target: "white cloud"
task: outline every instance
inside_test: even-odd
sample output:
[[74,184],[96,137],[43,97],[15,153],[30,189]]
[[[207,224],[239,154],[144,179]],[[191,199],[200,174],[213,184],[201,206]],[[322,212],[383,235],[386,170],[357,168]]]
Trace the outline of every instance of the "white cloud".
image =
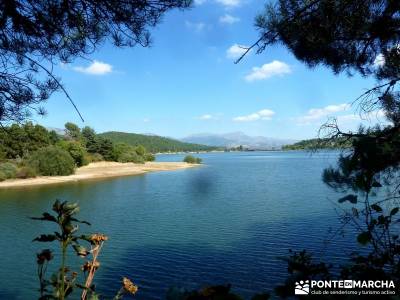
[[194,1],[195,5],[201,5],[205,3],[207,1],[205,0],[196,0]]
[[270,63],[264,65],[260,67],[253,67],[251,72],[247,75],[245,76],[245,80],[249,82],[255,81],[258,80],[262,80],[270,78],[274,76],[282,76],[286,74],[290,74],[292,72],[290,66],[283,62],[276,60],[275,60]]
[[233,121],[240,122],[247,122],[261,120],[271,120],[272,116],[276,113],[273,111],[268,109],[264,109],[259,111],[258,112],[243,116],[240,116],[233,118]]
[[321,108],[316,108],[310,109],[306,115],[298,118],[298,122],[301,124],[309,124],[314,121],[320,120],[324,117],[328,117],[335,113],[342,112],[350,109],[350,104],[344,103],[342,104],[335,105],[331,105]]
[[248,46],[241,45],[237,44],[233,44],[229,49],[227,49],[226,53],[226,57],[232,59],[236,59],[243,55],[248,47]]
[[198,119],[203,120],[210,120],[214,118],[211,114],[205,114],[199,117],[198,118]]
[[199,32],[203,31],[204,28],[205,30],[206,24],[202,22],[194,22],[186,21],[185,23],[186,27],[197,32]]
[[72,68],[76,71],[83,73],[94,75],[102,75],[107,74],[112,72],[112,65],[99,61],[94,60],[90,65],[86,67],[79,66]]
[[377,55],[374,61],[374,63],[373,63],[376,68],[380,68],[380,67],[384,66],[385,62],[385,58],[383,54],[381,53]]
[[241,18],[235,17],[229,14],[225,14],[225,15],[220,17],[219,20],[220,23],[227,24],[232,24],[236,23],[240,21],[240,19]]
[[144,117],[143,122],[146,123],[150,122],[150,119],[149,118],[145,118]]
[[240,5],[242,0],[214,0],[218,3],[221,4],[226,7],[236,7]]

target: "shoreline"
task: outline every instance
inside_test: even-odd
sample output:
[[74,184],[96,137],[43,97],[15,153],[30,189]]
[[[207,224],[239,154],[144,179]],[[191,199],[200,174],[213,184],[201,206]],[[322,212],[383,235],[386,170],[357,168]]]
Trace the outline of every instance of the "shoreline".
[[183,162],[147,162],[143,164],[110,162],[95,162],[83,167],[77,168],[74,174],[66,176],[39,176],[34,178],[22,179],[11,179],[0,182],[0,189],[5,188],[19,188],[55,184],[81,181],[97,179],[104,179],[116,177],[139,175],[156,171],[170,171],[191,168],[199,165],[196,164],[190,164]]

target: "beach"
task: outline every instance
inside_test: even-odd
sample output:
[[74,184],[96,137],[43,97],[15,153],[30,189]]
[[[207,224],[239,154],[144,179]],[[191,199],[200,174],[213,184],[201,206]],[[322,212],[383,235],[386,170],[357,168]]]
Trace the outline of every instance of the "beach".
[[110,162],[95,162],[83,167],[81,167],[76,169],[75,174],[67,176],[39,176],[34,178],[22,179],[12,179],[0,182],[0,188],[25,187],[40,185],[46,185],[87,180],[96,179],[101,179],[124,176],[137,175],[155,171],[164,171],[184,169],[198,166],[195,164],[190,164],[183,162],[147,162],[143,164]]

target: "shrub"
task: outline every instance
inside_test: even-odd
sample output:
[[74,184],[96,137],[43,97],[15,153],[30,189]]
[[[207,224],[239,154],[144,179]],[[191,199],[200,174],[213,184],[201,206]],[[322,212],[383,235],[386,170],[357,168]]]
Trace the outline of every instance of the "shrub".
[[144,157],[145,161],[155,161],[155,155],[154,155],[150,153],[146,153]]
[[137,153],[135,152],[126,152],[128,153],[123,153],[119,156],[118,161],[124,163],[130,162],[137,163],[144,163],[144,158],[141,156],[137,155]]
[[1,182],[7,179],[5,174],[1,171],[0,172],[0,182]]
[[63,141],[58,144],[60,147],[68,152],[74,160],[76,165],[79,167],[86,165],[89,163],[86,150],[79,142],[75,141]]
[[187,157],[186,155],[183,161],[190,164],[199,164],[203,161],[201,160],[203,159],[197,158],[191,155],[187,155]]
[[32,178],[36,177],[36,171],[32,167],[26,166],[19,169],[16,174],[16,178],[26,179],[27,178]]
[[32,154],[29,158],[27,164],[34,169],[37,173],[45,176],[68,175],[73,174],[75,169],[75,164],[74,160],[68,152],[62,149],[55,146],[50,146],[40,149]]
[[88,154],[88,158],[89,162],[95,162],[104,161],[104,159],[102,155],[98,153],[94,153],[92,154]]
[[0,163],[0,172],[3,173],[6,179],[15,178],[17,171],[17,167],[13,163],[7,162],[3,162],[5,163]]
[[136,153],[140,156],[144,156],[146,154],[146,150],[144,146],[140,145],[139,145],[136,147],[135,148]]

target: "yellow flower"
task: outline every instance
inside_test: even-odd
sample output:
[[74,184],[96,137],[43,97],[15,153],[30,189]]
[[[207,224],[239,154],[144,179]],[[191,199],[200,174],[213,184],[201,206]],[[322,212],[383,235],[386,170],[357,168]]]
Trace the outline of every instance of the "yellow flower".
[[107,236],[103,234],[98,233],[96,234],[92,234],[90,237],[90,241],[95,244],[99,244],[101,242],[108,240],[108,237]]
[[134,295],[138,290],[138,286],[134,284],[133,283],[132,281],[125,277],[123,279],[123,287],[125,290],[127,292]]

